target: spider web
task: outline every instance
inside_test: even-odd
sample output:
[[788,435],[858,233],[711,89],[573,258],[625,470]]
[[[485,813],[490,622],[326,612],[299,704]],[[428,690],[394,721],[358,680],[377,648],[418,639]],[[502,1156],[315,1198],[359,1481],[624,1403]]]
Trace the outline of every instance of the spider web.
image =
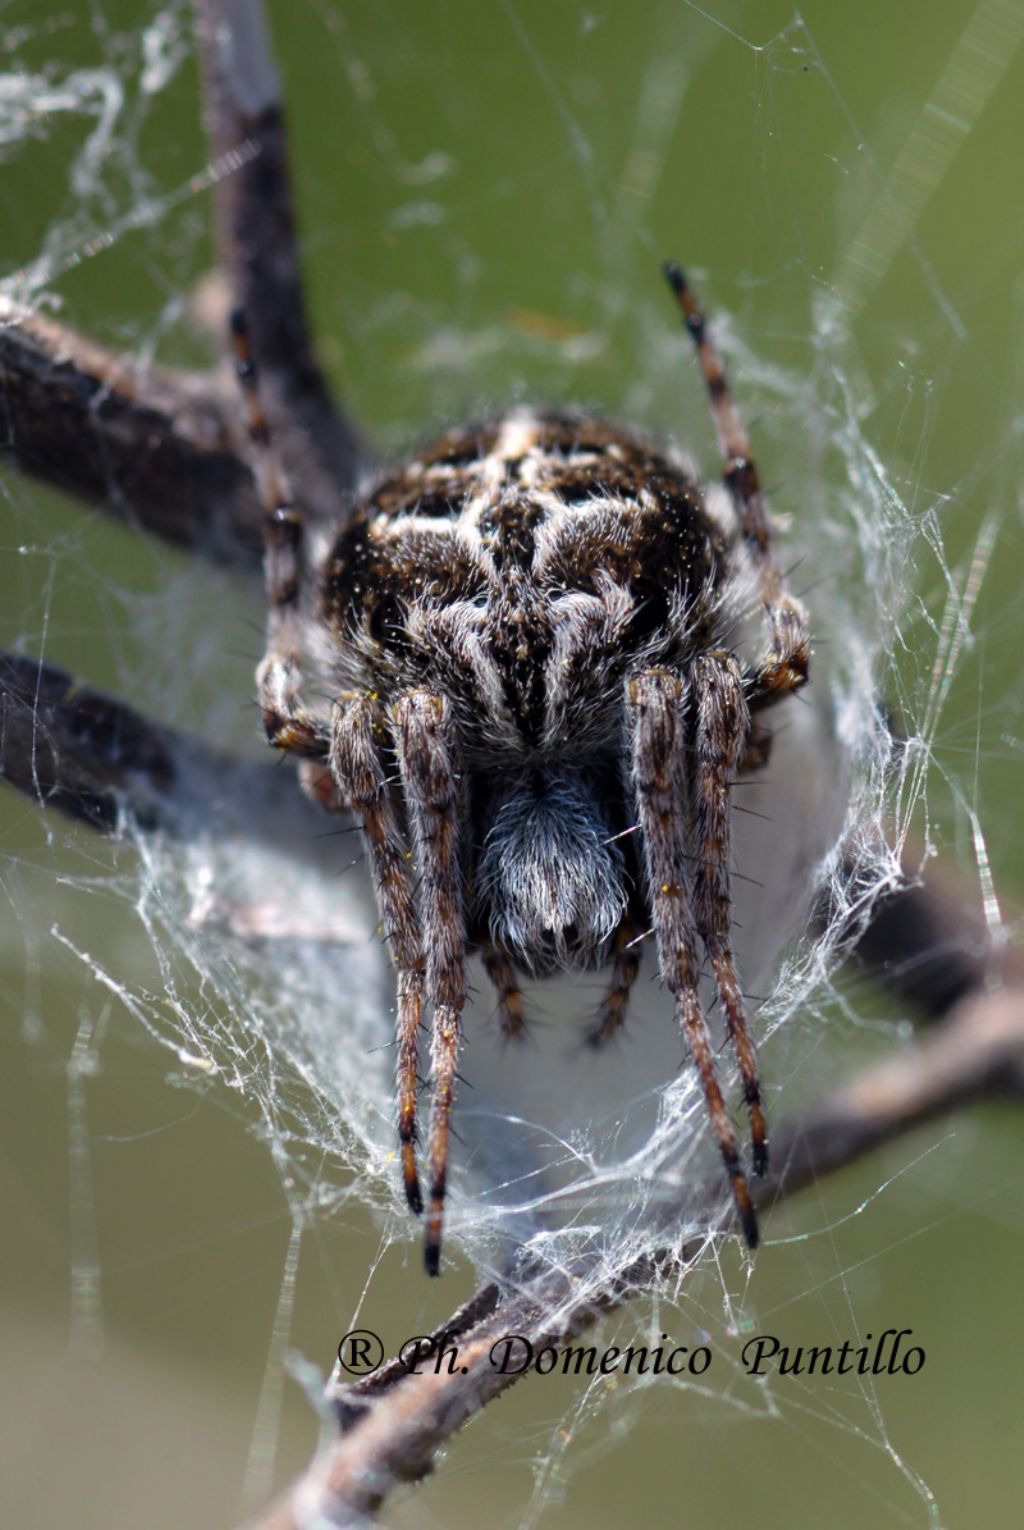
[[[611,7],[506,3],[484,15],[465,4],[380,9],[317,3],[272,13],[288,95],[305,255],[322,355],[355,412],[387,450],[511,397],[590,403],[673,436],[714,472],[714,445],[699,382],[657,278],[660,258],[677,254],[697,276],[786,535],[784,559],[813,614],[817,666],[810,698],[780,735],[769,781],[744,790],[735,857],[741,970],[753,995],[772,1123],[790,1119],[869,1058],[903,1043],[903,1020],[842,966],[842,936],[892,882],[902,854],[958,858],[994,931],[1004,932],[999,889],[1021,876],[1010,785],[1022,751],[1013,552],[1018,554],[1020,237],[1006,160],[1021,85],[1021,17],[1009,3],[911,5],[864,22],[825,7],[655,4],[641,21]],[[211,1462],[175,1500],[158,1468],[136,1478],[158,1524],[187,1512],[221,1522],[303,1464],[333,1343],[353,1326],[379,1330],[388,1350],[437,1321],[516,1244],[600,1290],[610,1271],[667,1240],[699,1237],[717,1168],[696,1089],[648,966],[626,1038],[612,1057],[584,1056],[578,1024],[600,997],[598,980],[533,988],[535,1042],[502,1053],[480,973],[467,1031],[446,1280],[428,1284],[397,1183],[388,1025],[392,989],[355,841],[297,813],[294,828],[198,815],[188,842],[126,834],[107,843],[4,794],[0,870],[7,908],[4,979],[10,1026],[12,1243],[24,1247],[8,1312],[38,1337],[30,1375],[61,1351],[67,1292],[94,1479],[97,1525],[119,1512],[101,1427],[113,1387],[145,1395],[132,1448],[141,1459],[158,1431]],[[1009,1478],[982,1443],[1005,1395],[990,1375],[1010,1287],[935,1278],[958,1258],[995,1266],[1020,1228],[996,1149],[1000,1127],[956,1121],[773,1215],[756,1272],[736,1246],[709,1245],[692,1270],[603,1326],[597,1344],[708,1343],[714,1362],[704,1377],[535,1378],[457,1445],[441,1478],[393,1517],[478,1523],[481,1492],[501,1524],[618,1523],[639,1504],[655,1520],[687,1505],[713,1522],[817,1523],[819,1502],[837,1523],[945,1524],[962,1498],[976,1520],[997,1521]],[[53,312],[127,353],[193,366],[211,353],[194,320],[196,284],[208,269],[208,159],[201,132],[188,8],[90,4],[42,19],[28,5],[5,8],[0,145],[11,202],[4,298]],[[5,476],[5,644],[49,659],[177,726],[256,755],[252,670],[260,651],[260,593]],[[820,1345],[911,1326],[930,1357],[920,1378],[749,1377],[740,1351],[754,1333]],[[37,1289],[39,1208],[56,1221],[57,1279]],[[91,1524],[71,1471],[50,1502]],[[808,908],[829,895],[829,927],[807,934]],[[224,1391],[236,1432],[216,1435]]]

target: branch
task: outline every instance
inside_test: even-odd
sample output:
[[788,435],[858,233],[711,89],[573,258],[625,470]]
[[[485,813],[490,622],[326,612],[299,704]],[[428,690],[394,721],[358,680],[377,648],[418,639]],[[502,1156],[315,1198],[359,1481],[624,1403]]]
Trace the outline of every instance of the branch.
[[322,514],[338,513],[340,491],[350,490],[357,480],[362,454],[357,431],[334,404],[314,353],[307,319],[288,165],[287,141],[279,81],[262,0],[195,0],[208,136],[215,159],[236,162],[214,189],[215,224],[220,266],[227,279],[232,303],[243,305],[265,402],[284,463],[302,483],[303,496]]
[[117,833],[129,818],[138,829],[190,836],[209,827],[220,836],[232,829],[288,848],[291,855],[313,850],[323,826],[318,811],[297,788],[294,773],[229,755],[143,716],[125,703],[77,682],[61,668],[32,658],[0,652],[0,776],[29,798],[103,833]]
[[[328,1394],[339,1420],[340,1438],[319,1453],[306,1472],[254,1526],[252,1530],[298,1530],[311,1525],[352,1526],[366,1524],[397,1485],[418,1480],[431,1470],[435,1454],[466,1422],[518,1379],[491,1364],[493,1343],[512,1334],[527,1336],[536,1348],[567,1343],[626,1300],[650,1290],[660,1272],[674,1268],[682,1275],[707,1245],[704,1236],[693,1244],[624,1264],[600,1293],[581,1301],[572,1271],[550,1272],[505,1288],[491,1282],[435,1333],[458,1338],[459,1365],[454,1374],[412,1374],[398,1358],[366,1380],[350,1385],[332,1384]],[[978,963],[977,978],[949,1015],[897,1057],[871,1067],[800,1122],[779,1132],[774,1155],[778,1168],[760,1185],[759,1204],[767,1207],[853,1163],[893,1139],[945,1114],[982,1099],[1024,1100],[1024,986],[986,988],[980,978],[993,964]],[[949,929],[950,904],[925,885],[894,894],[882,907],[871,947],[873,964],[882,964],[888,938]],[[910,943],[898,971],[927,970],[927,951]],[[1020,973],[1016,954],[1007,965]]]
[[0,313],[0,453],[11,466],[177,544],[196,549],[218,560],[258,568],[262,552],[262,520],[249,469],[237,452],[229,415],[210,382],[142,367],[41,316],[7,303]]
[[[1004,983],[1024,986],[1024,951],[994,939],[977,902],[946,869],[930,861],[919,879],[911,879],[879,901],[872,910],[868,925],[856,935],[854,955],[861,966],[894,996],[912,1006],[925,1020],[941,1019],[971,992]],[[919,849],[907,861],[920,863],[924,856]]]
[[895,1057],[871,1067],[788,1132],[775,1152],[780,1169],[765,1180],[759,1202],[774,1202],[853,1163],[884,1144],[939,1117],[983,1100],[1024,1100],[1024,988],[1017,985],[972,993],[920,1040]]

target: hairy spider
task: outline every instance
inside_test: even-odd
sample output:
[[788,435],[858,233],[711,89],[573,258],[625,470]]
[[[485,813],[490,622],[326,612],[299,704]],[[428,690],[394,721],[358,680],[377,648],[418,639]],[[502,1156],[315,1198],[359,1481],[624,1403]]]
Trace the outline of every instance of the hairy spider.
[[[268,741],[306,760],[305,787],[331,808],[351,810],[359,820],[397,981],[398,1113],[405,1193],[414,1213],[424,1210],[417,1161],[418,1040],[425,1004],[430,1007],[432,1099],[425,1254],[428,1271],[438,1273],[468,950],[480,949],[498,996],[502,1029],[512,1038],[524,1029],[517,973],[611,964],[611,983],[588,1036],[599,1047],[620,1028],[638,967],[637,942],[653,928],[660,970],[696,1067],[746,1242],[755,1248],[759,1230],[699,991],[703,949],[737,1058],[750,1120],[754,1174],[767,1167],[767,1139],[755,1058],[730,939],[730,792],[733,775],[764,764],[770,739],[757,717],[808,678],[807,621],[774,560],[769,522],[751,450],[700,309],[680,268],[664,267],[700,360],[725,461],[722,486],[702,486],[690,462],[619,426],[571,412],[522,410],[451,431],[359,495],[319,559],[308,558],[304,525],[271,448],[242,310],[233,314],[233,336],[265,518],[268,635],[257,681]],[[739,627],[753,592],[763,608],[767,642],[753,662],[739,652]],[[302,664],[311,652],[336,699],[327,716],[304,700]]]
[[[207,114],[221,175],[214,192],[221,261],[235,308],[233,338],[259,506],[218,388],[166,373],[128,375],[119,360],[37,315],[13,314],[0,336],[7,427],[3,450],[21,467],[183,542],[244,565],[261,544],[270,617],[257,690],[269,743],[298,757],[304,789],[330,811],[351,812],[360,824],[396,981],[398,1129],[407,1202],[423,1212],[417,1154],[418,1041],[429,1009],[432,1100],[425,1250],[428,1271],[438,1273],[468,953],[479,950],[497,994],[501,1029],[512,1039],[525,1030],[519,976],[572,967],[610,968],[609,984],[588,1036],[600,1048],[622,1027],[643,937],[655,934],[659,968],[693,1059],[746,1242],[757,1245],[756,1214],[717,1067],[700,985],[707,964],[739,1067],[750,1123],[753,1173],[764,1172],[768,1149],[757,1067],[731,944],[730,833],[732,779],[767,761],[766,710],[806,682],[810,652],[806,616],[781,574],[751,448],[697,302],[677,266],[665,271],[698,354],[725,464],[721,483],[702,484],[690,460],[623,427],[568,411],[520,411],[453,430],[397,468],[366,477],[355,431],[329,398],[306,328],[278,86],[259,4],[196,0]],[[117,827],[126,801],[140,826],[160,825],[179,777],[206,787],[224,774],[226,760],[47,667],[14,654],[4,661],[0,769],[14,784],[104,828]]]

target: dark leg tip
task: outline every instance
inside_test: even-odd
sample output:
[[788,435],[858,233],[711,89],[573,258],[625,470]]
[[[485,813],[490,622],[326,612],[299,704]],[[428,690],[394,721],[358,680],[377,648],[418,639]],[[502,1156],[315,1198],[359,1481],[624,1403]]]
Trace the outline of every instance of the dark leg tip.
[[443,1175],[432,1182],[430,1209],[427,1222],[424,1249],[425,1268],[430,1276],[437,1276],[440,1272],[444,1194],[444,1180]]
[[740,1171],[732,1176],[733,1197],[744,1239],[749,1249],[753,1251],[758,1247],[760,1240],[759,1228],[756,1215],[745,1178]]
[[414,1141],[406,1140],[402,1142],[402,1164],[403,1180],[408,1206],[415,1215],[419,1216],[423,1210],[423,1203],[417,1167]]
[[662,270],[665,277],[673,291],[678,295],[683,293],[687,287],[686,277],[679,265],[675,261],[669,260],[663,263]]

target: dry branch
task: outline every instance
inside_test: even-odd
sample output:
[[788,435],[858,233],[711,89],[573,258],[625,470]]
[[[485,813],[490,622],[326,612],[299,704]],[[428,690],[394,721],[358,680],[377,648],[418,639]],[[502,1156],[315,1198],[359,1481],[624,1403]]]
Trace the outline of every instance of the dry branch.
[[0,453],[15,468],[177,544],[193,548],[219,560],[258,567],[262,551],[262,523],[249,469],[236,450],[230,415],[211,382],[143,367],[44,317],[8,304],[0,317]]
[[57,666],[24,656],[0,652],[0,776],[29,798],[103,833],[119,833],[129,821],[136,829],[188,836],[204,832],[244,832],[248,837],[287,846],[293,856],[311,850],[323,825],[318,811],[297,788],[293,774],[283,774],[269,758],[258,763],[229,754],[149,718],[119,700],[78,681]]

